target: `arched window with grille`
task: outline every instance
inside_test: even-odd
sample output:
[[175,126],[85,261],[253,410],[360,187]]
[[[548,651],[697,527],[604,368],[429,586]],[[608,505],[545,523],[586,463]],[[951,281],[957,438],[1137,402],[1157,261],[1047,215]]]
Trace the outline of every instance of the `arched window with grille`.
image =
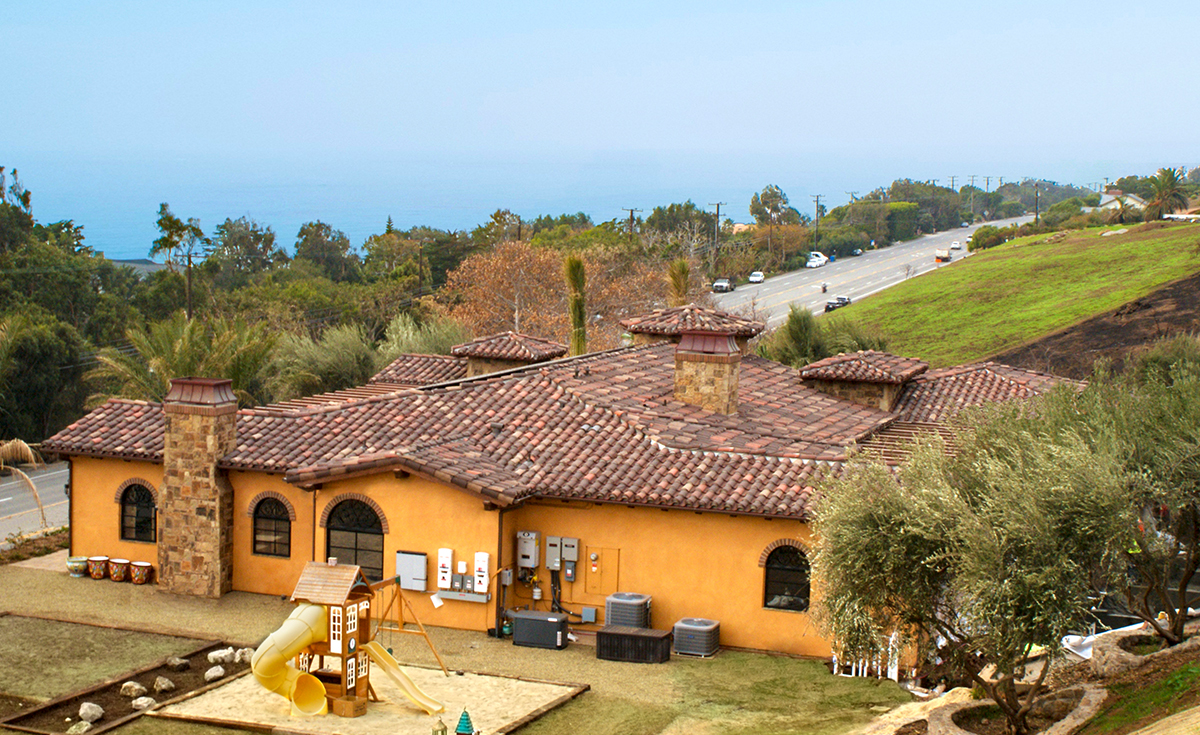
[[808,611],[810,596],[810,565],[802,549],[786,544],[771,551],[765,563],[764,604],[765,608],[799,611]]
[[154,496],[147,487],[137,484],[131,484],[123,490],[121,497],[121,540],[127,540],[149,542],[156,542],[156,510]]
[[290,558],[290,540],[291,520],[288,508],[279,499],[268,497],[263,499],[255,506],[253,516],[254,540],[254,554]]
[[383,578],[383,547],[384,535],[380,518],[370,506],[360,500],[348,499],[338,503],[329,515],[327,525],[327,556],[337,558],[338,562],[358,565],[368,579],[375,581]]

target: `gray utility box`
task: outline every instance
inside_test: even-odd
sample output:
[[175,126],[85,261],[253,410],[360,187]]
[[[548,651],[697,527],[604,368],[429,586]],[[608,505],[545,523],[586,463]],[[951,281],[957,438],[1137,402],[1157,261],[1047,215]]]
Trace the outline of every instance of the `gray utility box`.
[[561,613],[553,613],[533,611],[515,611],[507,613],[513,624],[513,645],[553,649],[564,649],[568,644],[567,634],[568,615]]
[[719,649],[720,625],[718,621],[696,618],[683,618],[674,625],[674,650],[678,654],[706,657],[715,655]]

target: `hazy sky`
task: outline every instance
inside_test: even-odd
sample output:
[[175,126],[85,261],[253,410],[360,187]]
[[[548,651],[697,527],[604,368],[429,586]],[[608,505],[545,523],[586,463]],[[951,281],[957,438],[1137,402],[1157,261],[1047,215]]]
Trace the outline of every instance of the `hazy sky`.
[[22,168],[25,180],[47,206],[62,182],[48,173],[39,187],[36,168],[46,161],[77,161],[112,167],[115,180],[132,177],[130,166],[197,165],[199,174],[254,181],[256,172],[287,164],[297,177],[327,178],[347,187],[373,168],[439,172],[442,178],[521,182],[522,192],[545,178],[546,186],[607,202],[646,183],[694,197],[737,197],[735,218],[743,218],[748,195],[769,182],[781,185],[797,205],[816,192],[844,202],[846,190],[867,189],[900,176],[919,178],[1036,176],[1081,184],[1169,165],[1200,165],[1200,95],[1194,91],[1200,2],[883,2],[847,1],[742,4],[729,2],[507,3],[98,2],[41,0],[0,6],[0,60],[3,66],[0,164]]

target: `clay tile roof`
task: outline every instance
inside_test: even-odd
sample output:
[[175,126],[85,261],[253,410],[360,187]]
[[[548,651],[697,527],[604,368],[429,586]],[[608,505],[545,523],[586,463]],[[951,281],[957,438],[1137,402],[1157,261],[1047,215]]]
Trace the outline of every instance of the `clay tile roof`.
[[905,386],[895,410],[899,415],[899,421],[929,423],[944,422],[964,408],[992,402],[1032,397],[1062,383],[1080,385],[1076,382],[1044,373],[1026,370],[991,362],[928,371]]
[[902,384],[928,370],[928,363],[915,358],[909,358],[872,350],[834,356],[817,361],[801,368],[800,377],[805,380],[843,381],[850,382]]
[[662,309],[647,315],[622,320],[621,324],[628,332],[668,336],[677,336],[686,331],[701,331],[730,333],[737,337],[747,338],[756,336],[766,328],[765,323],[751,320],[728,313],[702,307],[695,304],[689,304],[684,306]]
[[260,407],[256,410],[286,412],[304,408],[346,403],[410,389],[409,387],[390,383],[382,383],[372,384],[368,385],[304,397]]
[[56,453],[137,460],[161,461],[164,442],[164,422],[161,404],[123,399],[111,399],[42,443],[42,450],[47,453]]
[[459,379],[467,376],[467,360],[461,357],[437,355],[402,354],[381,371],[369,380],[370,384],[383,383],[395,385],[417,387]]
[[468,357],[537,363],[551,360],[566,355],[568,351],[567,347],[558,343],[523,334],[508,331],[504,333],[479,338],[452,348],[451,354],[458,357]]
[[368,585],[357,565],[341,564],[331,566],[322,562],[309,561],[305,566],[291,597],[291,601],[310,602],[325,605],[344,605],[354,588],[359,585]]

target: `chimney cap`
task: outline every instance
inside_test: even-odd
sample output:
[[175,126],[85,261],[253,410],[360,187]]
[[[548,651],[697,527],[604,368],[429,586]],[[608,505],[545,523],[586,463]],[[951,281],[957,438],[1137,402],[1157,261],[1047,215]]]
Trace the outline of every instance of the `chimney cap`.
[[712,355],[741,355],[733,333],[729,332],[697,331],[686,330],[681,333],[680,340],[676,348],[676,353],[686,353]]
[[164,400],[164,404],[182,404],[200,406],[218,406],[237,403],[237,399],[232,389],[232,381],[228,379],[190,377],[171,378],[171,386]]

